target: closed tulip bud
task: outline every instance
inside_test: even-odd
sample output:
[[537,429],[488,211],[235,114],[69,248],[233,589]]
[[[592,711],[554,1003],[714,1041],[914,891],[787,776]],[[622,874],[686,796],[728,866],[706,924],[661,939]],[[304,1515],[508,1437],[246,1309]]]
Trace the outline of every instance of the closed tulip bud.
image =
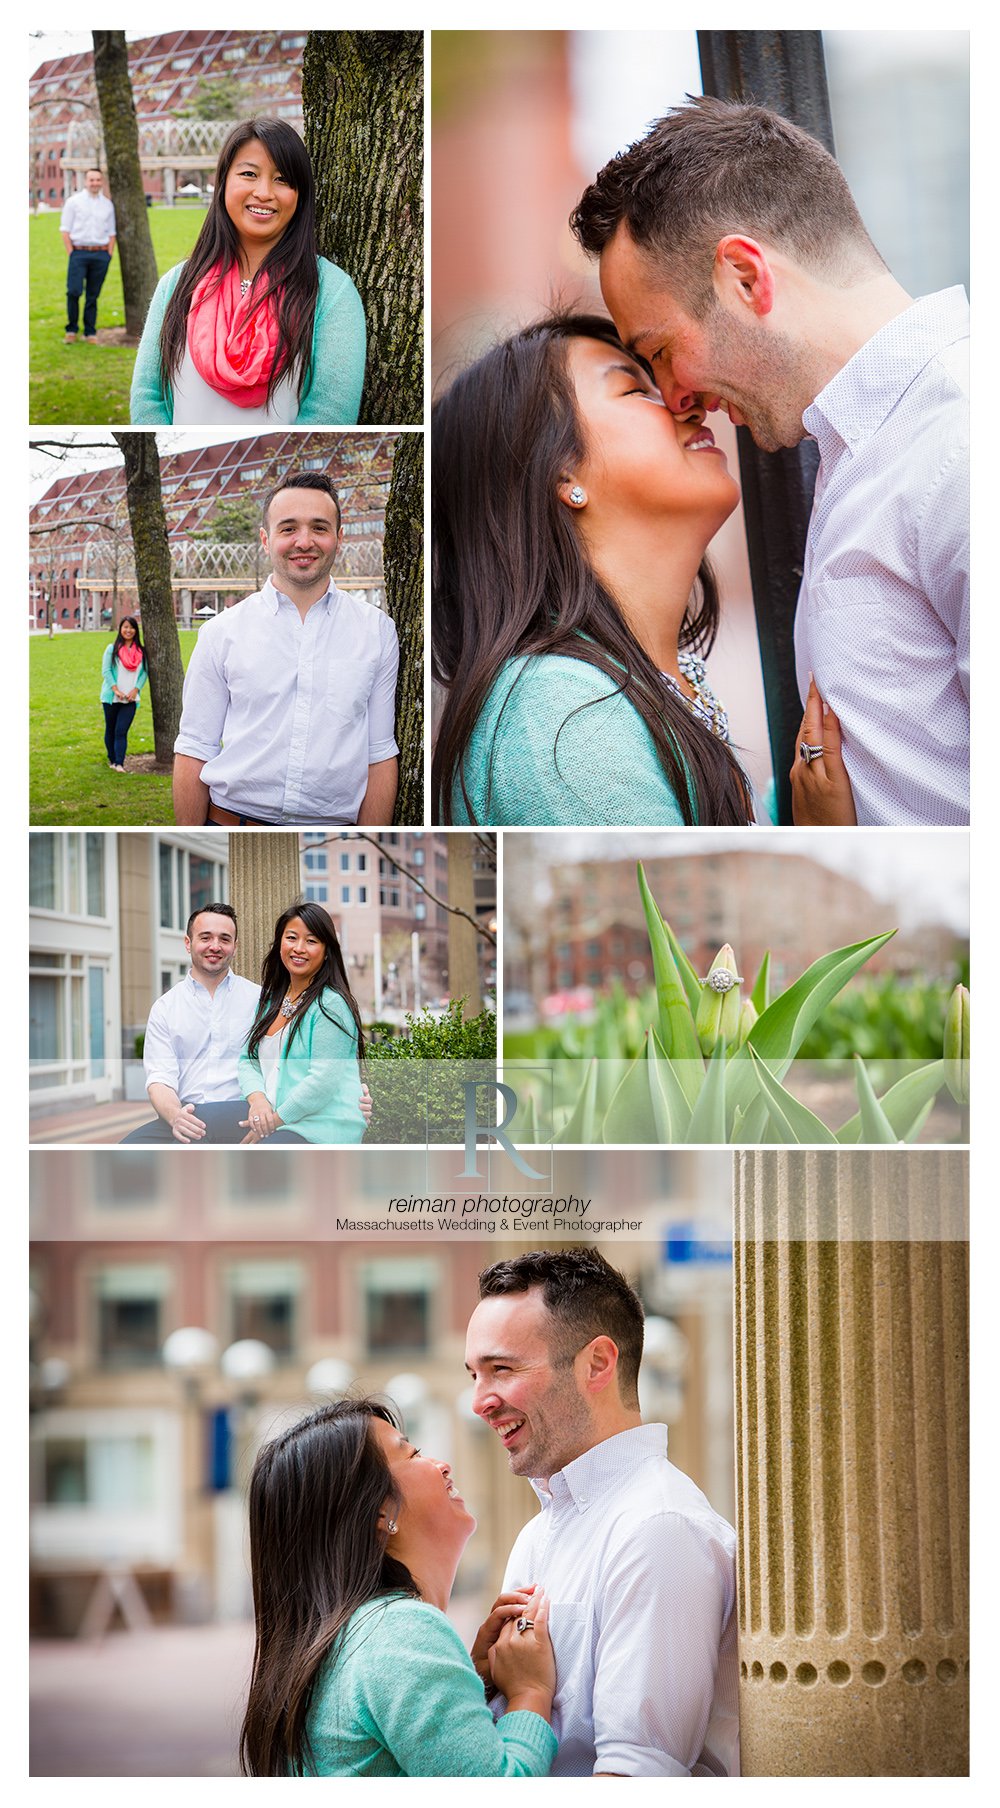
[[732,948],[727,943],[720,950],[712,964],[702,990],[696,1017],[696,1029],[701,1049],[705,1055],[711,1055],[720,1036],[728,1048],[736,1042],[740,1021],[740,977]]
[[965,1107],[969,1102],[970,994],[967,988],[958,984],[952,993],[946,1013],[943,1048],[946,1084],[955,1102]]
[[741,1008],[738,1029],[737,1046],[741,1048],[746,1041],[758,1017],[758,1013],[751,1000],[747,999],[743,1003]]

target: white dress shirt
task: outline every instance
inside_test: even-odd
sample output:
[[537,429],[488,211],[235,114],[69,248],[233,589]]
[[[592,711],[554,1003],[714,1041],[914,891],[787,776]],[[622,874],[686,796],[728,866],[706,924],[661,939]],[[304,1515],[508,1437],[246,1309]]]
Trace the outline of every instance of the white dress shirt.
[[396,629],[385,612],[331,585],[301,620],[297,607],[268,580],[262,589],[203,625],[185,678],[181,724],[174,751],[205,762],[200,775],[217,806],[266,822],[354,824],[367,787],[369,766],[399,753],[393,731],[398,652]]
[[154,1002],[149,1015],[144,1042],[144,1066],[147,1089],[153,1082],[171,1086],[183,1103],[232,1102],[243,1096],[236,1069],[260,1000],[260,987],[230,971],[211,994],[191,973]]
[[691,1480],[667,1460],[667,1426],[649,1424],[617,1434],[594,1447],[543,1484],[532,1481],[542,1509],[517,1538],[504,1576],[504,1591],[540,1583],[551,1599],[550,1630],[558,1675],[552,1722],[560,1744],[551,1775],[584,1776],[601,1773],[631,1776],[739,1775],[734,1533]]
[[68,234],[74,246],[106,245],[116,233],[115,209],[109,198],[102,193],[92,195],[85,189],[72,194],[67,200],[61,213],[60,230]]
[[842,723],[844,755],[860,824],[926,825],[966,823],[969,818],[969,538],[968,303],[958,287],[925,297],[888,323],[842,368],[802,416],[807,431],[818,441],[820,461],[795,624],[796,667],[800,696],[806,698],[810,672]]

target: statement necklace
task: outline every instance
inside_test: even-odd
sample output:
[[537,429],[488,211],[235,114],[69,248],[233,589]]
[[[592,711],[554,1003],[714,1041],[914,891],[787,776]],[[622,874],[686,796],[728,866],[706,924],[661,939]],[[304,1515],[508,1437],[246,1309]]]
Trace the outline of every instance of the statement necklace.
[[290,1019],[300,1007],[304,994],[297,999],[293,1000],[287,993],[280,1006],[280,1011],[283,1017]]
[[727,712],[714,695],[707,683],[705,662],[698,655],[686,650],[678,652],[678,668],[695,692],[694,697],[690,697],[670,673],[661,673],[662,677],[698,721],[719,738],[728,741],[729,729]]

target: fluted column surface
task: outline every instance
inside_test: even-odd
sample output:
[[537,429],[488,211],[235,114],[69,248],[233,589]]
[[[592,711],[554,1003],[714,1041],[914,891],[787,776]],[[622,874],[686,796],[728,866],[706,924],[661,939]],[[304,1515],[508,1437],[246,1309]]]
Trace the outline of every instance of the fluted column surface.
[[966,1157],[963,1151],[754,1151],[736,1157],[735,1226],[737,1462],[742,1765],[744,1775],[962,1775],[968,1771],[968,1447]]
[[295,832],[271,832],[238,830],[230,833],[230,898],[237,915],[239,931],[235,970],[248,979],[259,982],[262,960],[272,940],[276,921],[288,906],[301,896],[298,836]]

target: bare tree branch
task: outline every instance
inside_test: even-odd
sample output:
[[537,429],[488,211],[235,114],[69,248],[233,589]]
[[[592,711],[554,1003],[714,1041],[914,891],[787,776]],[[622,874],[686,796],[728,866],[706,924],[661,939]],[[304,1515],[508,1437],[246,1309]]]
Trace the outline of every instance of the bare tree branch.
[[[491,948],[496,948],[496,935],[469,913],[448,903],[431,889],[414,870],[403,863],[396,850],[382,843],[376,836],[358,832],[354,838],[368,842],[386,859],[403,873],[436,905],[450,914],[465,919]],[[340,839],[339,835],[334,835],[310,846],[333,846]]]

